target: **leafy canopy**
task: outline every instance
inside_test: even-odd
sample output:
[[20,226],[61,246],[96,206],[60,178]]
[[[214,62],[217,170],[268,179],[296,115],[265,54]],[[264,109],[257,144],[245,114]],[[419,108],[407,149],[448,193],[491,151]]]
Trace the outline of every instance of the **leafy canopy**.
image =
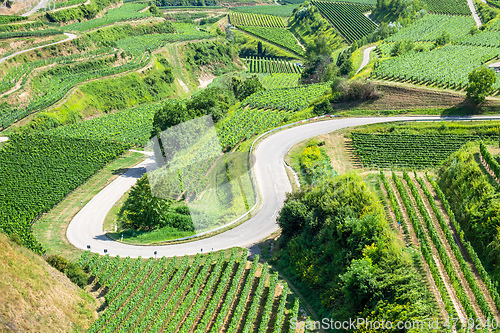
[[490,92],[497,79],[494,71],[483,66],[475,69],[469,74],[469,82],[467,88],[467,97],[472,99],[476,104],[480,104],[485,102],[487,94]]

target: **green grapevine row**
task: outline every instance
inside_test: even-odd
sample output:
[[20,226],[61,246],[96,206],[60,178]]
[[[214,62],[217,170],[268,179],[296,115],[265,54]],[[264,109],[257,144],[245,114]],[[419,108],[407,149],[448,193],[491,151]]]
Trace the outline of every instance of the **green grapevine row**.
[[269,268],[267,263],[265,263],[262,269],[261,274],[259,278],[259,283],[253,295],[253,297],[249,312],[247,314],[243,328],[242,333],[249,333],[253,326],[254,321],[257,315],[257,313],[261,300],[262,295],[264,290],[265,284],[266,279],[269,272]]
[[283,60],[267,58],[250,57],[244,60],[248,63],[248,69],[250,73],[301,73],[301,68],[297,64]]
[[297,111],[307,107],[315,100],[324,94],[330,87],[330,83],[327,82],[321,83],[282,89],[268,90],[253,94],[245,99],[241,104],[244,106],[248,105],[253,108],[270,108],[284,110]]
[[[220,309],[220,311],[216,318],[214,323],[210,331],[211,333],[215,333],[221,331],[225,319],[231,309],[231,305],[236,302],[237,302],[236,295],[237,290],[244,273],[246,262],[246,256],[242,257],[242,259],[239,266],[234,278],[233,279],[229,290]],[[257,268],[259,255],[256,255],[252,264],[247,280],[252,280]],[[197,330],[197,333],[201,333],[206,331],[201,328]],[[233,316],[235,316],[237,312],[233,312]],[[247,251],[243,254],[247,255]]]
[[84,268],[87,262],[90,258],[91,257],[91,253],[88,249],[87,251],[83,252],[78,261],[77,260],[77,265],[81,267],[82,268]]
[[102,280],[101,283],[100,283],[102,287],[107,287],[110,289],[115,286],[117,282],[121,279],[131,266],[132,265],[132,261],[130,257],[126,257],[122,263],[121,263],[113,274],[107,277],[106,281]]
[[286,117],[286,113],[275,110],[249,109],[240,108],[225,119],[218,127],[218,136],[222,146],[225,147],[233,147],[239,143],[242,139],[248,139],[254,135],[276,126]]
[[118,48],[133,54],[142,54],[147,51],[151,52],[164,46],[169,43],[184,41],[206,39],[215,37],[213,35],[200,29],[197,29],[195,25],[187,23],[173,23],[176,33],[143,34],[145,35],[127,37],[116,42]]
[[[120,291],[127,291],[115,298],[113,302],[108,302],[109,305],[104,314],[100,316],[98,320],[93,323],[87,332],[90,333],[95,333],[101,331],[106,327],[106,323],[110,321],[113,316],[120,311],[122,307],[126,302],[131,292],[127,286],[129,281],[138,271],[142,269],[140,256],[134,263],[132,268],[128,271],[127,276],[123,279],[117,284]],[[136,284],[132,283],[131,282],[130,286],[135,288]],[[116,289],[111,289],[112,291]]]
[[281,17],[272,15],[266,15],[250,13],[230,12],[229,17],[231,24],[235,26],[248,26],[267,27],[284,28],[285,26],[284,20]]
[[118,267],[120,266],[120,263],[121,259],[119,255],[111,260],[110,261],[106,268],[102,271],[100,275],[97,279],[97,283],[101,285],[101,286],[104,285],[113,274]]
[[288,286],[286,283],[281,292],[281,295],[279,304],[276,316],[276,320],[274,324],[274,328],[273,333],[281,333],[282,330],[285,317],[284,313],[286,305],[286,301],[288,294]]
[[487,146],[482,142],[480,142],[480,151],[481,155],[489,167],[493,172],[495,174],[496,178],[500,179],[500,165],[488,150]]
[[380,176],[390,202],[391,202],[391,206],[396,218],[397,222],[401,225],[405,235],[407,238],[410,234],[409,233],[408,227],[401,211],[399,204],[390,184],[385,175],[381,170],[380,172]]
[[88,261],[85,266],[84,268],[87,268],[88,271],[92,271],[96,264],[97,265],[99,258],[99,256],[96,252]]
[[136,146],[144,146],[149,140],[152,129],[153,117],[157,110],[162,109],[162,103],[151,103],[114,113],[109,114],[86,121],[59,127],[45,132],[46,134],[85,139],[95,139],[127,143]]
[[[479,46],[455,45],[446,45],[443,47],[434,49],[434,50],[422,52],[409,52],[400,56],[381,61],[376,64],[371,75],[376,78],[383,79],[393,79],[409,81],[420,84],[432,84],[453,89],[463,89],[468,83],[468,76],[470,72],[490,60],[499,56],[500,52],[498,48],[483,47]],[[500,83],[493,87],[497,90]]]
[[6,32],[19,31],[23,30],[25,31],[34,30],[38,28],[46,26],[41,21],[37,20],[35,20],[37,21],[18,24],[0,24],[0,32]]
[[354,42],[373,32],[378,27],[374,22],[364,15],[365,12],[369,12],[375,7],[368,5],[341,2],[319,1],[315,0],[311,3],[318,8],[321,12],[335,27],[349,42]]
[[393,171],[392,174],[392,178],[397,188],[415,232],[417,239],[419,240],[421,252],[424,259],[428,265],[435,284],[441,296],[446,311],[450,317],[453,317],[454,310],[454,306],[451,300],[442,277],[433,256],[430,244],[426,234],[418,218],[410,198],[402,182]]
[[[247,299],[249,296],[251,289],[253,285],[255,273],[257,269],[257,265],[259,256],[256,255],[252,264],[249,274],[243,287],[241,292],[239,301],[234,309],[232,318],[229,324],[227,331],[230,332],[236,332],[237,329],[241,320]],[[212,333],[214,330],[212,328]]]
[[463,45],[483,46],[488,47],[500,47],[500,31],[492,31],[488,30],[486,31],[482,31],[473,35],[467,35],[456,42]]
[[[186,276],[182,281],[179,287],[175,293],[166,305],[161,311],[158,316],[149,328],[148,332],[154,333],[159,332],[168,324],[174,315],[173,311],[178,307],[179,303],[183,301],[185,296],[189,289],[187,288],[193,285],[201,285],[202,282],[205,281],[212,263],[213,253],[210,253],[206,259],[202,267],[200,273],[197,266],[193,271],[193,266],[190,270]],[[197,293],[200,290],[196,290]]]
[[[299,299],[297,298],[294,303],[294,305],[292,309],[290,319],[290,323],[293,322],[297,323],[298,322],[298,318],[300,303]],[[292,332],[290,328],[289,332]]]
[[262,315],[260,324],[258,330],[259,333],[266,333],[271,316],[272,312],[272,308],[277,285],[278,285],[278,272],[276,272],[271,276],[269,286],[269,290],[264,308]]
[[438,166],[452,153],[457,150],[467,142],[472,141],[479,140],[480,136],[472,135],[440,134],[400,134],[396,135],[390,134],[370,134],[353,132],[352,137],[355,148],[364,166],[388,168],[396,166],[401,167],[416,167],[421,168]]
[[415,184],[406,171],[404,171],[404,178],[416,203],[418,209],[425,223],[427,234],[430,238],[436,249],[447,274],[449,277],[457,296],[461,303],[466,313],[467,317],[477,320],[478,317],[474,310],[470,300],[466,293],[465,289],[461,283],[457,273],[454,268],[450,257],[446,250],[444,245],[441,240],[422,199]]
[[63,34],[61,30],[53,29],[44,29],[46,30],[25,31],[8,32],[4,33],[0,33],[0,40],[3,39],[15,38],[24,37],[39,37],[57,35]]
[[101,259],[100,259],[98,263],[93,268],[90,272],[91,274],[97,278],[99,278],[99,276],[103,270],[104,269],[106,268],[110,260],[109,254],[107,254]]
[[48,211],[72,191],[112,160],[123,153],[127,147],[123,144],[57,137],[40,134],[31,135],[11,135],[8,142],[0,150],[0,211],[0,226],[7,235],[17,234],[22,240],[24,245],[36,252],[43,253],[42,247],[36,240],[32,233],[31,226],[38,216]]
[[269,41],[293,52],[299,55],[304,55],[305,53],[304,49],[298,44],[298,42],[294,36],[289,30],[282,28],[270,28],[254,26],[238,26],[238,28],[249,33],[261,38]]
[[450,39],[453,41],[457,40],[469,33],[471,27],[475,26],[475,22],[472,16],[455,16],[436,14],[428,14],[414,23],[402,29],[398,32],[385,40],[384,43],[388,43],[402,41],[434,41],[445,31],[450,35]]
[[492,320],[494,317],[493,313],[489,306],[470,269],[454,239],[453,235],[436,203],[434,198],[422,178],[416,178],[429,203],[435,215],[449,245],[462,271],[464,276],[472,291],[479,307],[486,318]]
[[187,280],[189,283],[194,275],[198,268],[197,266],[201,261],[201,255],[197,255],[192,266],[186,275],[185,274],[188,267],[188,256],[184,257],[179,268],[168,284],[158,297],[154,301],[142,318],[137,324],[133,332],[139,333],[146,332],[151,323],[155,321],[158,316],[162,316],[161,311],[165,305],[171,298],[174,292],[179,285],[181,281]]
[[444,194],[441,190],[436,182],[427,174],[427,179],[431,184],[443,205],[447,214],[449,217],[452,224],[457,232],[460,236],[460,240],[465,247],[470,258],[472,259],[479,274],[495,303],[496,307],[500,310],[500,296],[496,288],[495,284],[484,267],[482,263],[474,249],[468,240],[465,239],[464,233],[460,225],[456,220],[453,211],[450,206]]
[[426,3],[428,8],[430,12],[437,13],[456,15],[463,15],[470,16],[471,12],[466,0],[425,0],[424,3]]
[[[207,327],[216,310],[217,305],[223,297],[225,291],[229,282],[230,282],[233,271],[233,267],[236,261],[236,252],[233,248],[233,250],[230,261],[228,263],[226,268],[223,273],[217,289],[212,296],[209,303],[205,308],[203,315],[194,332],[197,333],[202,333],[206,332]],[[243,253],[240,260],[236,274],[233,280],[235,285],[238,286],[239,285],[240,277],[243,272],[245,268],[248,251],[247,249],[244,249]]]
[[138,323],[139,318],[149,309],[152,302],[160,291],[163,289],[168,282],[174,271],[177,260],[178,258],[174,257],[165,271],[161,273],[161,275],[148,292],[144,298],[140,300],[138,305],[136,308],[127,320],[120,328],[120,332],[131,332],[132,330]]
[[104,328],[101,332],[115,332],[127,319],[134,310],[137,304],[146,296],[149,289],[156,281],[160,274],[165,269],[165,258],[156,261],[152,258],[150,258],[134,279],[120,295],[119,297],[121,308],[115,312],[109,323]]
[[134,279],[135,276],[140,272],[143,267],[141,265],[141,261],[139,257],[135,262],[131,269],[127,271],[126,275],[123,276],[113,287],[105,296],[105,298],[108,303],[112,303],[127,287]]
[[[197,298],[196,297],[203,282],[203,281],[198,285],[194,284],[188,295],[183,303],[177,311],[169,326],[169,327],[174,328],[178,327],[178,323],[182,318],[182,317],[187,315],[184,322],[181,327],[176,330],[176,332],[189,332],[200,312],[205,308],[206,302],[216,284],[223,273],[223,266],[225,262],[225,251],[220,251],[218,259],[212,272],[210,272],[208,280],[202,289],[203,289],[201,293]],[[236,260],[236,250],[233,248],[231,256],[227,264],[226,270],[231,271]],[[195,299],[196,303],[192,304]],[[167,327],[167,331],[170,331]]]
[[300,78],[300,74],[285,74],[279,73],[281,74],[273,74],[264,76],[261,80],[262,84],[267,90],[271,89],[290,88],[297,87]]
[[140,11],[148,7],[144,4],[138,3],[127,3],[120,6],[120,7],[108,10],[105,15],[101,18],[95,19],[79,22],[74,23],[64,26],[63,29],[67,31],[75,31],[82,32],[93,29],[103,26],[113,24],[117,22],[129,21],[134,20],[141,19],[152,16],[149,10],[142,12]]
[[29,18],[27,17],[21,16],[17,16],[11,15],[13,16],[5,15],[0,15],[0,24],[6,24],[15,22],[20,21],[26,20]]

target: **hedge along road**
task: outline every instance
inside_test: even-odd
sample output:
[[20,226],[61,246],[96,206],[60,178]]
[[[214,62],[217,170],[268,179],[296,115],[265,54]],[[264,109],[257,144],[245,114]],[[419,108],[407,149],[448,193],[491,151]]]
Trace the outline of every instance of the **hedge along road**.
[[284,202],[285,194],[291,191],[291,186],[286,173],[283,159],[290,148],[299,142],[315,136],[348,127],[385,122],[398,121],[472,120],[500,120],[500,116],[482,117],[449,117],[428,116],[424,117],[384,117],[336,119],[310,123],[276,132],[259,143],[255,150],[254,175],[262,202],[260,210],[252,217],[245,222],[230,230],[211,237],[179,244],[151,246],[129,245],[109,239],[103,232],[103,222],[108,212],[121,197],[142,175],[145,171],[145,165],[152,162],[151,158],[130,169],[97,194],[72,220],[67,231],[68,240],[77,248],[86,249],[89,244],[92,252],[103,254],[105,249],[110,256],[152,257],[157,250],[157,257],[167,257],[189,255],[193,255],[200,252],[216,251],[233,247],[251,247],[280,228],[275,220]]

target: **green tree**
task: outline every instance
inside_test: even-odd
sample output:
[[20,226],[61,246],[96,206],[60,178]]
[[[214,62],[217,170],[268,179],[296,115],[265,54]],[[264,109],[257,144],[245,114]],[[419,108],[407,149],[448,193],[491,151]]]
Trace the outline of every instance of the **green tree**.
[[327,81],[338,74],[338,67],[335,65],[331,56],[332,50],[329,42],[324,33],[319,33],[317,37],[315,38],[313,43],[308,43],[306,50],[306,58],[305,67],[301,75],[301,81],[305,84],[309,84]]
[[254,74],[250,77],[244,80],[242,78],[234,76],[231,79],[230,85],[230,89],[233,91],[234,95],[238,100],[242,101],[247,97],[255,93],[265,90],[265,88],[260,81],[257,75]]
[[198,117],[210,114],[216,123],[226,115],[230,106],[234,104],[235,101],[232,93],[219,87],[210,87],[205,89],[204,89],[194,95],[186,104],[187,112],[190,116],[192,118]]
[[394,45],[391,50],[391,56],[399,56],[408,52],[414,49],[415,45],[413,41],[399,41],[394,44]]
[[164,18],[163,12],[160,11],[153,2],[150,2],[150,6],[149,10],[153,16],[158,17]]
[[469,75],[469,80],[467,88],[467,97],[473,100],[476,104],[480,104],[485,102],[486,97],[491,90],[497,79],[494,71],[484,66],[474,69]]
[[166,199],[162,199],[154,196],[151,191],[147,175],[145,175],[137,181],[136,185],[133,186],[129,196],[120,210],[120,220],[124,228],[132,228],[138,230],[151,230],[160,228],[168,224],[167,217],[171,205],[171,201]]
[[331,114],[333,113],[333,109],[330,102],[326,97],[325,99],[318,103],[319,104],[314,105],[313,112],[314,115],[319,116],[327,114]]
[[352,72],[354,71],[354,67],[351,59],[350,57],[346,59],[345,60],[340,67],[340,73],[343,75],[347,75],[347,76]]
[[442,46],[447,44],[450,42],[451,38],[450,34],[446,31],[444,31],[436,38],[435,43],[436,46]]
[[168,99],[164,107],[156,112],[153,119],[153,131],[152,136],[159,135],[163,131],[173,126],[177,125],[190,119],[191,118],[185,104],[181,101],[176,99]]
[[351,306],[352,313],[358,313],[363,310],[367,302],[377,294],[379,289],[377,279],[377,273],[376,269],[372,264],[372,260],[369,258],[361,258],[363,259],[353,260],[346,273],[339,278],[343,281],[342,291],[346,297],[351,302],[347,303]]

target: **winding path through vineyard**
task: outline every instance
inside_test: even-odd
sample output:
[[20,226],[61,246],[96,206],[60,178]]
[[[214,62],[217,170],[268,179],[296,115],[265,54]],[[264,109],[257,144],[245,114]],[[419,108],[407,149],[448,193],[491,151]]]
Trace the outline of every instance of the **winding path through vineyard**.
[[480,18],[475,7],[474,1],[472,0],[467,0],[468,5],[472,13],[472,15],[475,21],[478,28],[481,27],[482,23]]
[[0,63],[1,63],[8,59],[23,53],[42,48],[70,41],[77,38],[78,36],[74,34],[68,33],[63,33],[69,38],[60,41],[32,48],[16,52],[8,56],[1,58],[0,59]]
[[370,59],[370,55],[371,51],[375,49],[376,47],[375,45],[364,50],[363,55],[363,60],[359,68],[356,73],[356,74],[358,73],[369,63]]
[[499,120],[500,116],[480,117],[449,117],[427,116],[425,117],[382,117],[337,119],[306,124],[280,131],[268,137],[258,144],[255,150],[255,158],[254,173],[259,189],[262,203],[261,208],[253,217],[235,228],[209,238],[202,239],[187,243],[158,246],[143,246],[129,245],[111,240],[103,233],[103,222],[108,212],[120,198],[136,181],[145,172],[144,166],[152,161],[148,159],[135,167],[130,169],[97,194],[72,220],[67,231],[67,237],[72,244],[81,249],[86,249],[89,244],[92,251],[103,254],[105,248],[111,256],[152,257],[157,250],[157,256],[171,256],[193,255],[201,251],[220,250],[236,246],[243,247],[250,247],[279,229],[276,220],[278,213],[284,202],[286,193],[292,191],[286,172],[283,158],[291,147],[302,141],[315,136],[348,127],[376,123],[398,121],[475,120],[487,120],[492,119]]

